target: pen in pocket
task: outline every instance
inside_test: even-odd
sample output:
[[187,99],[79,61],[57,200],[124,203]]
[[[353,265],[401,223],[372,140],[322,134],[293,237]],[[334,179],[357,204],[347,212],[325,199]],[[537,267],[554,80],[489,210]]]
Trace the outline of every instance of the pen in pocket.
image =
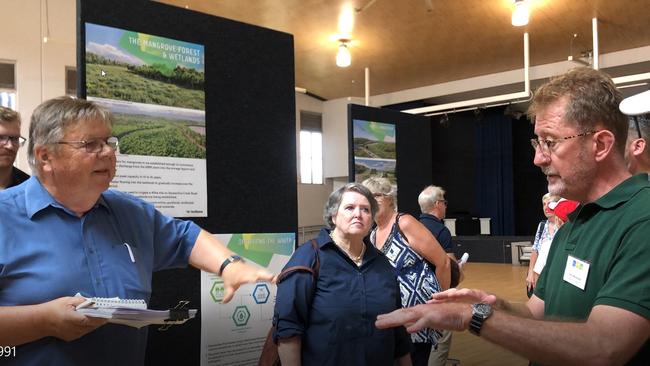
[[135,264],[135,258],[133,254],[132,250],[129,244],[125,242],[123,244],[125,245],[128,251],[130,258],[133,264],[134,262]]

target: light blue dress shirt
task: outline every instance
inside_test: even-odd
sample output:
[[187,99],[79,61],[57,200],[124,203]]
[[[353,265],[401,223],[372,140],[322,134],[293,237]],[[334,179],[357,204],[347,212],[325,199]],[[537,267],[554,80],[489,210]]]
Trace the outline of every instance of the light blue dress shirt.
[[[64,296],[73,296],[77,293],[87,296],[150,299],[152,271],[187,266],[190,253],[201,229],[193,222],[179,220],[162,214],[149,203],[128,194],[113,190],[105,191],[91,210],[79,217],[56,201],[40,183],[35,176],[22,184],[0,192],[0,306],[39,304]],[[16,347],[16,357],[1,361],[23,365],[99,365],[143,365],[147,330],[108,324],[75,341],[67,342],[50,337]]]

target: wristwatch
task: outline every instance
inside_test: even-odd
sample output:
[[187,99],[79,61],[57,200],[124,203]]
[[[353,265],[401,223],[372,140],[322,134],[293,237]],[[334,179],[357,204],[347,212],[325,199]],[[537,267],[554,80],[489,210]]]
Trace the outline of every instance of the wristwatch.
[[469,326],[469,331],[479,337],[482,326],[486,319],[488,319],[492,313],[492,308],[490,304],[482,303],[477,303],[472,305],[472,317]]
[[231,255],[225,259],[221,265],[219,270],[218,275],[221,276],[224,270],[230,263],[239,261],[243,261],[243,259],[241,256],[237,255]]

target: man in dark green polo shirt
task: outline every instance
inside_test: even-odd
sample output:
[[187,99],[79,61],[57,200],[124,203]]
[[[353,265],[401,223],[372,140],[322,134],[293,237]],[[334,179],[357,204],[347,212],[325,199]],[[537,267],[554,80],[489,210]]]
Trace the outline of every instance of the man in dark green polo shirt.
[[628,127],[627,117],[617,109],[622,97],[609,77],[602,72],[588,68],[576,68],[552,80],[537,89],[528,113],[535,122],[535,133],[538,137],[530,142],[535,150],[534,164],[540,167],[547,178],[550,193],[581,202],[554,238],[546,266],[539,279],[533,296],[524,304],[509,303],[482,290],[454,289],[433,295],[433,302],[379,316],[376,324],[380,329],[404,324],[410,332],[426,327],[471,332],[540,364],[612,365],[616,364],[647,365],[650,358],[650,246],[650,185],[646,174],[631,176],[626,167],[624,152]]

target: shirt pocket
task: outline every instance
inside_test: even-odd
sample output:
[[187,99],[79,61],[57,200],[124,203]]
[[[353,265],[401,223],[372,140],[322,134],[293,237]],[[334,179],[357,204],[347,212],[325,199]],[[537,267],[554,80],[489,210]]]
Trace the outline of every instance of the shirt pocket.
[[114,273],[113,274],[114,278],[118,279],[116,286],[121,287],[114,290],[126,297],[131,298],[148,300],[151,294],[151,273],[147,272],[145,265],[145,259],[141,256],[142,254],[138,247],[127,243],[113,245],[112,250],[114,260],[112,264]]

